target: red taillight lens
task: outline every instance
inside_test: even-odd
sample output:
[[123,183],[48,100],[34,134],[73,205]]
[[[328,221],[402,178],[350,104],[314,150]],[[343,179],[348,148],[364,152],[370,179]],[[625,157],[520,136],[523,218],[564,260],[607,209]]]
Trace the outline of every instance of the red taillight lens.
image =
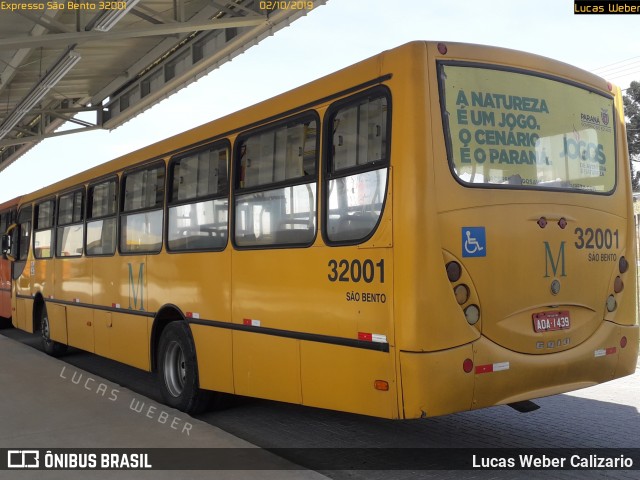
[[473,369],[473,365],[474,367],[473,361],[470,359],[468,358],[463,361],[463,371],[466,373],[470,373]]
[[614,292],[616,293],[620,293],[624,288],[624,284],[620,276],[617,276],[614,281]]
[[626,336],[622,336],[620,340],[620,344],[621,348],[625,348],[627,344],[627,338]]

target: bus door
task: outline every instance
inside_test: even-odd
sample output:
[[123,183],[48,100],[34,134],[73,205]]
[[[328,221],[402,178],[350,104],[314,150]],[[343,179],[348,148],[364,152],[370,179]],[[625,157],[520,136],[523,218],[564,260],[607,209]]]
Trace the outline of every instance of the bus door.
[[12,321],[16,327],[28,331],[32,331],[31,313],[33,304],[31,278],[35,269],[35,262],[29,255],[31,240],[32,218],[32,206],[28,205],[21,208],[18,214],[17,225],[12,234],[12,255],[15,259],[13,267],[13,274],[15,297],[15,315]]

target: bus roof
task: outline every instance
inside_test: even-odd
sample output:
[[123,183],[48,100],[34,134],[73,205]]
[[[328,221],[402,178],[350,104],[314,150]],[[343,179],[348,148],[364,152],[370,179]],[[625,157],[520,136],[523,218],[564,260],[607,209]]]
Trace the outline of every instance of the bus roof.
[[[402,57],[413,58],[417,55],[426,60],[431,59],[470,61],[529,69],[546,74],[582,83],[606,93],[614,88],[600,77],[565,63],[534,54],[498,47],[453,42],[413,41],[381,53],[306,84],[233,113],[142,148],[74,175],[51,185],[22,196],[22,201],[27,202],[69,189],[142,163],[167,157],[225,137],[232,137],[245,130],[267,123],[272,119],[285,117],[320,104],[341,92],[345,94],[354,91],[375,80],[382,81],[382,77],[394,72],[385,71],[385,61],[387,57]],[[441,45],[446,46],[446,54],[441,53]]]

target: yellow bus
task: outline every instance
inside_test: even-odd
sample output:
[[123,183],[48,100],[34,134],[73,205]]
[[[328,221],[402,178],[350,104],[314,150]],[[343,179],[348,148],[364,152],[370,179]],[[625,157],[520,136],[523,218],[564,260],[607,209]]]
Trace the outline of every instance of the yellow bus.
[[637,362],[636,265],[629,164],[620,91],[600,78],[555,60],[505,49],[453,43],[414,42],[386,52],[267,101],[124,156],[21,198],[16,229],[11,232],[10,257],[14,259],[14,326],[42,334],[45,351],[58,356],[68,345],[158,374],[165,403],[188,412],[199,411],[221,392],[396,419],[432,416],[503,404],[527,409],[528,400],[590,386],[633,373]]

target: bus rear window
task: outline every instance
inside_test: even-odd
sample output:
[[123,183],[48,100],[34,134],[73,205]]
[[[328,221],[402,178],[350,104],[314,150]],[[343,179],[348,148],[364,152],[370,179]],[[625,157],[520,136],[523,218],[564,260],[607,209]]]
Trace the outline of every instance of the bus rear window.
[[468,185],[517,188],[557,189],[608,194],[615,189],[616,172],[613,98],[577,85],[527,72],[500,69],[460,63],[450,64],[442,62],[439,66],[440,95],[449,161],[453,173],[461,183]]

